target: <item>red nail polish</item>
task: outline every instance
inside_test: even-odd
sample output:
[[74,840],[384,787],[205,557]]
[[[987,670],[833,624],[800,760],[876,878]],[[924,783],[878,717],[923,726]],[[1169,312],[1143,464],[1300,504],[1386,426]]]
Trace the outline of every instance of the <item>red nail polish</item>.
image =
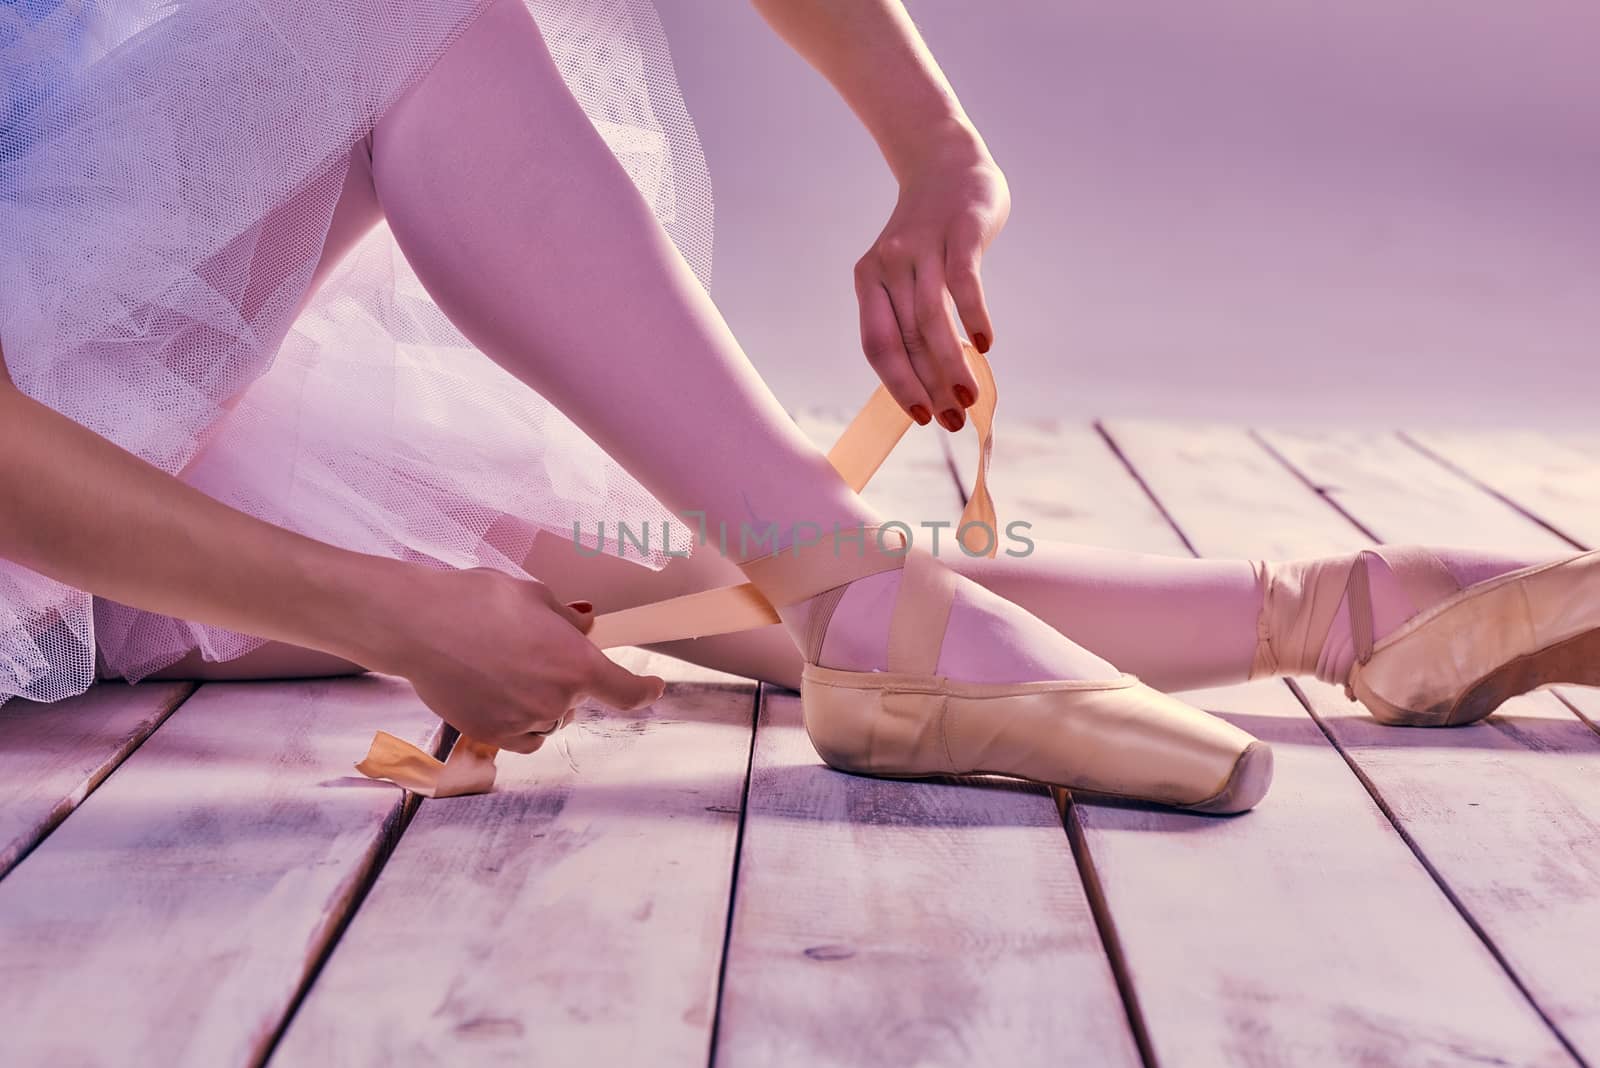
[[986,334],[981,332],[975,332],[972,336],[972,341],[976,349],[981,353],[986,354],[989,350],[990,346],[990,342]]
[[965,408],[971,407],[975,399],[970,391],[963,385],[958,384],[953,387],[953,393],[960,404]]
[[590,602],[584,601],[576,601],[569,603],[569,607],[578,612],[587,614],[593,612],[593,606]]
[[914,420],[918,425],[925,426],[931,421],[931,414],[925,406],[918,404],[910,406],[909,413]]
[[940,413],[940,423],[951,432],[959,431],[964,424],[964,417],[957,409],[947,409]]

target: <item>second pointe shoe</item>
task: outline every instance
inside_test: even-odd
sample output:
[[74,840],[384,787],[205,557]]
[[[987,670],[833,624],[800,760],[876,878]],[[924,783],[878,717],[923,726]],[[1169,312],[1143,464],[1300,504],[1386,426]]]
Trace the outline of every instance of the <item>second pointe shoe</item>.
[[[1204,813],[1227,814],[1248,810],[1266,794],[1273,773],[1271,748],[1239,728],[1151,688],[1128,675],[1105,681],[1064,680],[998,684],[964,683],[935,674],[956,587],[956,575],[925,550],[907,546],[901,533],[871,527],[776,552],[742,566],[751,580],[776,607],[793,606],[814,597],[798,627],[805,663],[800,690],[805,727],[817,751],[830,766],[843,771],[885,777],[996,774],[1107,796],[1155,802]],[[891,620],[887,672],[840,670],[817,665],[828,623],[846,588],[854,580],[896,568],[904,569]]]
[[[1380,641],[1371,642],[1371,627],[1356,630],[1357,658],[1346,688],[1382,722],[1407,725],[1452,727],[1482,720],[1509,699],[1550,683],[1600,685],[1600,552],[1589,553],[1514,571],[1463,589],[1413,617]],[[1371,619],[1363,582],[1352,586],[1351,611]]]
[[[1263,565],[1262,579],[1266,587],[1256,675],[1278,666],[1279,658],[1321,625],[1318,615],[1331,622],[1342,593],[1348,609],[1356,657],[1345,684],[1347,696],[1362,703],[1380,723],[1410,726],[1459,726],[1482,720],[1510,698],[1549,684],[1600,685],[1600,552],[1590,552],[1509,572],[1462,589],[1443,563],[1429,551],[1417,546],[1386,546],[1336,560],[1316,561],[1292,577],[1283,566]],[[1383,560],[1415,603],[1426,607],[1379,640],[1374,639],[1374,618],[1368,568],[1374,560]],[[1285,610],[1287,603],[1318,606],[1305,610]]]

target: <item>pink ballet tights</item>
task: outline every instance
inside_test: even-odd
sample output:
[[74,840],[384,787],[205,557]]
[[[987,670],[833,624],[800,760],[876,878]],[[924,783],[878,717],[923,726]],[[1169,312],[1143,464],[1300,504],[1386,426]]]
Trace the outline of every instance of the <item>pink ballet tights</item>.
[[[372,227],[384,219],[435,302],[481,350],[556,404],[664,503],[702,514],[709,528],[874,521],[875,515],[836,475],[764,386],[716,309],[561,80],[531,17],[519,0],[498,0],[353,150],[316,274],[319,282]],[[1120,668],[1168,690],[1245,680],[1256,656],[1263,601],[1251,563],[1153,556],[1042,541],[1029,558],[942,558],[973,582],[951,627],[966,632],[951,672],[973,680],[1099,675]],[[739,578],[731,563],[708,551],[673,563],[663,575],[611,559],[581,558],[542,538],[527,565],[566,598],[587,597],[601,612]],[[674,646],[670,651],[727,670],[793,685],[800,661],[778,628]],[[881,653],[884,592],[863,588],[852,625],[830,629],[831,656],[849,666],[869,666]],[[1282,666],[1342,679],[1351,658],[1347,613],[1341,604],[1311,663]],[[1381,634],[1416,611],[1380,566],[1372,576]],[[1467,585],[1523,563],[1507,558],[1453,552],[1441,554]]]

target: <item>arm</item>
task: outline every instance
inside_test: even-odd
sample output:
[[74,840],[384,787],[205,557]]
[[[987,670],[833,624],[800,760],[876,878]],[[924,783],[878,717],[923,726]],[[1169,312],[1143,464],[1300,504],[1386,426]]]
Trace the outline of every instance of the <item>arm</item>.
[[326,651],[365,665],[386,660],[373,619],[363,618],[364,590],[383,585],[401,565],[335,549],[232,510],[21,393],[6,378],[0,384],[0,555],[69,585],[137,607]]
[[1010,204],[1006,181],[899,0],[752,0],[774,30],[834,85],[874,138],[901,187],[899,201],[887,227],[855,268],[864,351],[891,393],[920,424],[936,412],[949,430],[959,429],[945,416],[969,406],[978,389],[961,356],[958,330],[948,311],[947,292],[976,348],[987,352],[995,336],[980,281],[981,255],[1006,222]]
[[448,572],[334,548],[231,509],[23,394],[10,382],[0,351],[0,556],[80,589],[144,609],[325,651],[368,667],[405,675],[440,716],[473,736],[528,752],[538,740],[520,737],[557,721],[583,691],[613,703],[631,704],[651,686],[631,686],[593,659],[598,657],[630,680],[583,637],[574,613],[555,602],[542,585],[490,572]]

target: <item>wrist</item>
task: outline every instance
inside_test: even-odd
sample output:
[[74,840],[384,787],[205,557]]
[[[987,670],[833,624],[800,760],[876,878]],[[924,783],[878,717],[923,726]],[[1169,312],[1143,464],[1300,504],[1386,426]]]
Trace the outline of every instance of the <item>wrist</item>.
[[965,167],[994,166],[994,162],[982,137],[964,115],[954,114],[927,125],[919,125],[914,135],[901,143],[884,146],[885,158],[899,183],[903,186],[925,173]]
[[309,599],[319,633],[315,646],[374,671],[401,675],[408,658],[407,625],[415,614],[419,590],[435,572],[424,566],[388,558],[334,549],[325,559],[314,562],[306,575],[317,595]]

